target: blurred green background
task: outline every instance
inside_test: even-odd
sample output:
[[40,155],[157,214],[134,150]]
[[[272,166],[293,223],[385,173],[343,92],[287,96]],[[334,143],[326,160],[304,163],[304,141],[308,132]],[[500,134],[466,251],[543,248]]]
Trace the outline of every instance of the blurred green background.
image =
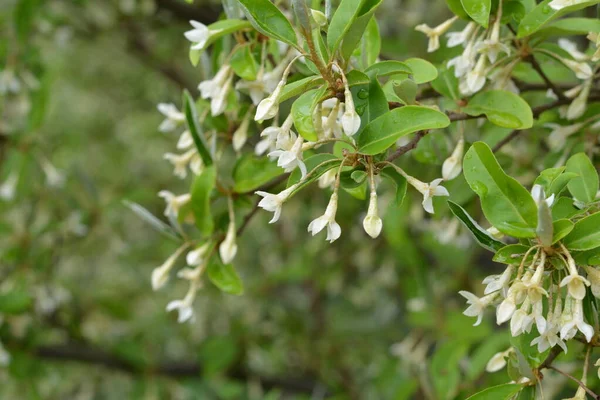
[[[178,246],[161,235],[123,205],[123,200],[135,201],[162,218],[164,203],[157,195],[158,190],[185,191],[188,184],[173,177],[171,166],[161,156],[174,148],[177,136],[157,132],[162,116],[155,110],[158,102],[180,103],[181,89],[188,88],[194,93],[204,74],[188,62],[189,43],[182,36],[191,18],[208,24],[220,17],[220,4],[188,4],[181,0],[0,0],[0,70],[5,83],[14,74],[21,88],[0,94],[0,232],[0,341],[5,349],[0,370],[0,399],[461,399],[483,387],[508,381],[507,372],[483,373],[490,356],[509,347],[509,334],[503,327],[495,332],[490,318],[477,328],[470,327],[475,320],[462,316],[464,303],[457,290],[479,290],[472,286],[484,276],[502,269],[474,246],[468,234],[452,221],[443,201],[436,205],[437,215],[424,219],[418,198],[408,199],[400,209],[390,205],[394,188],[383,190],[382,203],[386,205],[385,234],[376,241],[367,240],[361,226],[366,204],[343,193],[338,214],[344,237],[332,245],[305,232],[307,224],[325,208],[328,198],[316,187],[287,203],[281,222],[268,226],[269,215],[260,211],[240,240],[236,266],[247,288],[243,297],[224,295],[208,282],[195,301],[196,322],[182,325],[164,309],[169,300],[182,297],[187,287],[176,280],[157,293],[151,290],[150,275]],[[444,1],[385,1],[379,11],[384,56],[392,58],[425,57],[425,37],[412,29],[417,23],[437,24],[450,16]],[[407,168],[426,180],[439,176],[441,164],[452,149],[451,132],[429,135],[405,161]],[[463,202],[473,195],[462,178],[449,184],[453,200]],[[9,182],[17,177],[17,186],[11,197]]]

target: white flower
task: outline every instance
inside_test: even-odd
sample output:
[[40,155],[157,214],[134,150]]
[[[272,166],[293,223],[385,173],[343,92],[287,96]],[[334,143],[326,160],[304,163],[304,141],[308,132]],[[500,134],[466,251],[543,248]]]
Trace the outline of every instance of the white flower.
[[458,78],[462,77],[468,73],[475,65],[475,57],[476,55],[474,42],[469,42],[466,47],[462,54],[449,60],[447,64],[449,68],[450,67],[454,66],[455,70],[455,76]]
[[344,113],[342,116],[341,121],[344,132],[347,136],[352,136],[357,133],[360,128],[361,120],[355,109],[352,94],[350,90],[347,82],[345,80],[345,92]]
[[0,185],[0,199],[7,201],[14,199],[16,191],[17,183],[18,183],[19,175],[16,171],[12,171],[9,175],[5,181]]
[[464,81],[466,86],[467,91],[464,91],[465,87],[460,90],[465,93],[473,94],[479,92],[483,87],[485,85],[487,72],[486,67],[486,62],[487,58],[484,56],[480,56],[474,69],[468,72]]
[[335,183],[337,175],[337,171],[334,169],[330,169],[321,176],[318,180],[318,187],[322,189],[332,186]]
[[292,172],[297,167],[300,169],[302,178],[306,177],[307,170],[303,160],[302,145],[304,139],[300,136],[298,136],[293,144],[290,148],[281,150],[276,150],[268,154],[271,159],[278,158],[277,165],[285,170],[285,172]]
[[164,154],[163,158],[173,164],[174,168],[174,175],[178,176],[179,178],[184,179],[187,175],[187,168],[190,164],[194,155],[197,154],[197,149],[193,148],[182,154],[166,153]]
[[175,263],[187,246],[187,244],[184,244],[171,255],[162,265],[158,267],[153,270],[151,278],[152,286],[153,290],[156,291],[163,287],[167,283],[169,278],[169,274]]
[[544,127],[552,129],[552,131],[547,139],[549,147],[553,150],[560,150],[564,148],[567,138],[580,130],[585,125],[582,123],[578,123],[570,125],[563,126],[556,123],[545,123]]
[[383,226],[382,221],[378,214],[377,195],[375,191],[373,190],[370,195],[370,200],[367,215],[363,221],[363,226],[366,232],[369,236],[373,238],[377,238],[380,234]]
[[472,293],[467,291],[459,291],[460,295],[467,299],[467,303],[469,306],[463,313],[464,315],[472,317],[477,317],[477,321],[475,322],[473,326],[477,326],[481,323],[485,309],[494,300],[497,295],[494,293],[480,298],[476,296]]
[[46,176],[46,181],[48,186],[58,188],[63,187],[65,183],[66,179],[63,173],[51,164],[49,160],[44,157],[40,158],[40,164],[43,171]]
[[262,100],[258,105],[255,117],[255,121],[260,122],[271,119],[276,115],[279,109],[279,99],[280,91],[276,91],[270,96]]
[[290,52],[273,70],[266,73],[264,73],[264,65],[262,65],[257,75],[256,80],[252,81],[241,80],[236,83],[236,89],[247,91],[254,105],[258,105],[264,97],[265,93],[272,93],[276,88],[278,83],[281,78],[287,62],[290,62],[290,56],[294,56]]
[[0,367],[5,367],[9,365],[11,361],[11,357],[10,353],[8,353],[2,345],[0,342]]
[[527,298],[519,309],[514,312],[510,320],[511,335],[515,337],[523,333],[530,331],[533,323],[533,317],[529,315],[531,304]]
[[453,152],[450,157],[445,160],[442,166],[442,175],[443,179],[447,181],[454,179],[461,173],[462,169],[462,159],[464,148],[464,140],[461,136]]
[[487,285],[484,291],[485,295],[507,288],[511,278],[513,271],[514,267],[510,264],[501,275],[493,275],[486,277],[482,282]]
[[552,0],[549,4],[549,5],[552,9],[557,10],[557,11],[567,7],[583,3],[584,3],[588,0]]
[[579,61],[583,61],[587,59],[587,56],[583,53],[578,50],[576,44],[570,40],[565,38],[560,38],[559,40],[558,38],[558,43],[559,47],[568,52],[575,60]]
[[211,108],[211,115],[216,116],[220,115],[224,112],[227,105],[227,98],[231,88],[233,78],[233,74],[230,74],[227,78],[223,85],[214,95],[211,100],[210,106]]
[[175,129],[179,124],[185,120],[185,115],[177,109],[175,105],[171,103],[159,103],[157,106],[158,111],[166,117],[162,122],[159,127],[159,132],[169,132]]
[[176,300],[169,302],[166,307],[166,311],[169,312],[173,310],[178,310],[178,322],[183,323],[189,320],[192,323],[194,315],[192,307],[199,285],[196,281],[191,281],[189,289],[185,297],[181,300]]
[[496,353],[488,362],[486,366],[486,371],[491,373],[496,372],[502,369],[506,366],[507,362],[506,360],[514,350],[512,347],[503,352]]
[[596,298],[600,298],[600,270],[590,266],[585,266],[583,267],[586,271],[588,280],[590,281],[592,293]]
[[[338,122],[340,110],[340,102],[336,99],[330,99],[335,101],[335,102],[328,116],[322,118],[323,136],[325,139],[333,137],[340,138],[342,133],[339,120]],[[327,100],[322,104],[323,111],[326,109],[325,104]]]
[[438,196],[449,196],[448,190],[439,184],[444,180],[441,178],[436,179],[429,184],[420,181],[415,178],[410,176],[406,176],[407,181],[424,196],[423,200],[422,205],[425,211],[432,214],[434,213],[433,202],[433,197]]
[[202,264],[207,261],[206,257],[208,250],[212,247],[210,242],[202,245],[188,252],[186,256],[186,261],[188,265],[192,266],[196,266]]
[[226,235],[225,239],[221,243],[219,247],[219,253],[224,264],[228,264],[232,262],[237,253],[238,247],[236,243],[236,227],[234,221],[230,221]]
[[447,47],[451,48],[466,43],[471,34],[478,25],[474,22],[469,22],[466,26],[462,31],[456,32],[450,32],[446,35],[448,39],[447,43]]
[[169,191],[163,190],[158,193],[159,197],[163,198],[167,204],[164,213],[165,216],[170,217],[177,218],[178,214],[182,207],[188,204],[191,200],[191,195],[189,193],[177,196]]
[[416,25],[415,30],[425,33],[429,39],[428,46],[428,52],[433,52],[439,49],[440,45],[439,37],[445,33],[459,17],[454,17],[452,18],[433,28],[432,28],[425,24]]
[[202,81],[198,86],[201,93],[201,98],[206,99],[217,97],[222,90],[229,78],[232,74],[232,70],[229,64],[224,64],[217,72],[213,78]]
[[589,64],[583,62],[579,62],[564,58],[559,56],[559,60],[566,66],[574,72],[577,78],[584,80],[590,79],[593,75],[593,71]]
[[553,194],[546,198],[545,195],[544,187],[538,184],[534,184],[531,191],[532,198],[533,198],[539,208],[541,201],[545,201],[548,207],[552,207],[553,203],[554,205],[555,195]]
[[4,95],[8,93],[17,93],[20,91],[21,85],[19,81],[14,74],[13,70],[9,69],[6,69],[0,72],[0,95]]
[[567,276],[560,282],[560,287],[567,286],[568,290],[570,296],[577,300],[581,300],[585,297],[586,291],[585,286],[591,286],[590,282],[585,278],[580,275],[576,272],[572,272]]
[[327,226],[327,235],[326,239],[331,243],[338,239],[341,235],[341,227],[335,220],[337,210],[338,196],[336,192],[334,192],[331,197],[328,205],[324,214],[311,222],[308,227],[308,230],[313,236],[322,231]]
[[475,48],[476,51],[481,53],[486,54],[491,63],[495,63],[498,58],[499,53],[503,52],[510,55],[510,48],[506,45],[500,42],[499,34],[500,32],[500,23],[501,15],[499,14],[496,18],[489,38],[483,41],[478,43]]
[[197,21],[191,20],[190,23],[194,29],[185,32],[184,35],[189,41],[193,43],[191,49],[196,50],[202,50],[206,44],[211,34],[211,30],[205,25]]
[[232,137],[232,144],[235,151],[240,151],[246,142],[247,141],[249,124],[250,122],[250,113],[248,112],[242,121],[239,127],[237,128]]
[[553,325],[549,325],[545,331],[541,333],[538,337],[534,338],[530,344],[532,346],[537,344],[538,352],[542,353],[558,344],[562,348],[565,353],[567,353],[567,347],[563,340],[558,336],[556,327]]
[[274,213],[273,217],[269,223],[274,223],[278,221],[280,217],[283,203],[289,199],[290,195],[298,188],[299,184],[298,183],[291,186],[278,194],[272,194],[262,191],[258,191],[254,193],[264,198],[257,204],[265,210]]
[[184,150],[194,145],[193,137],[192,136],[189,130],[185,130],[180,136],[180,137],[177,143],[177,149]]
[[589,343],[594,335],[594,329],[591,325],[587,324],[584,320],[583,307],[581,299],[575,299],[574,302],[575,302],[574,309],[570,317],[566,319],[566,323],[563,324],[560,333],[561,339],[566,339],[575,328],[579,330],[585,337]]
[[569,105],[566,116],[568,120],[573,120],[578,118],[582,116],[587,108],[587,104],[589,95],[591,89],[592,81],[593,80],[589,79],[583,85],[581,90],[578,95],[570,105]]

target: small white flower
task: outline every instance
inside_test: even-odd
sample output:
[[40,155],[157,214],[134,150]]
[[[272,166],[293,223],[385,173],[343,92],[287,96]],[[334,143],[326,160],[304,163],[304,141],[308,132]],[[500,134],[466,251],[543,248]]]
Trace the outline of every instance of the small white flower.
[[182,179],[186,178],[187,174],[187,168],[190,164],[194,155],[197,154],[197,149],[193,148],[182,154],[166,153],[164,154],[163,158],[168,161],[173,165],[174,169],[174,175]]
[[194,29],[185,32],[184,35],[189,41],[193,43],[191,49],[196,50],[202,50],[206,44],[209,39],[211,34],[211,30],[205,25],[197,21],[191,20],[190,23]]
[[217,72],[213,78],[202,81],[198,86],[200,92],[203,99],[207,99],[217,97],[222,90],[229,78],[232,74],[232,70],[229,64],[224,64]]
[[188,252],[186,256],[186,261],[189,266],[196,266],[202,264],[207,261],[206,257],[208,250],[212,247],[210,242],[202,245]]
[[477,52],[485,54],[488,58],[491,63],[495,63],[498,58],[498,55],[503,52],[509,55],[510,53],[510,48],[506,45],[501,42],[499,37],[500,25],[500,15],[498,15],[494,24],[492,30],[491,34],[489,38],[483,41],[478,43],[475,48]]
[[370,200],[367,215],[363,221],[363,227],[368,235],[373,238],[377,238],[380,234],[382,229],[383,224],[381,219],[378,214],[377,193],[373,190],[370,195]]
[[575,61],[561,57],[558,59],[566,66],[574,72],[577,78],[584,80],[589,80],[593,75],[593,71],[589,64],[582,62]]
[[569,295],[577,300],[583,300],[585,296],[586,292],[585,286],[591,286],[590,282],[585,278],[580,275],[575,271],[573,271],[560,282],[560,287],[567,286]]
[[559,39],[558,40],[558,44],[561,48],[569,53],[575,60],[580,61],[585,61],[588,57],[583,53],[579,51],[576,44],[570,40],[565,38],[561,38]]
[[461,173],[462,169],[462,160],[464,148],[464,140],[461,136],[453,152],[450,157],[445,160],[442,166],[442,175],[443,179],[447,181],[454,179]]
[[501,275],[492,275],[487,277],[483,280],[483,284],[487,285],[484,291],[485,295],[507,288],[513,273],[514,266],[509,265]]
[[16,77],[12,69],[6,69],[0,72],[0,95],[4,95],[8,93],[18,93],[21,88],[21,83]]
[[429,40],[428,45],[428,52],[433,52],[439,49],[440,45],[440,36],[447,32],[452,25],[459,17],[454,17],[452,18],[433,28],[432,28],[425,24],[416,25],[415,30],[425,33]]
[[496,298],[497,294],[495,293],[479,298],[472,293],[467,291],[459,291],[459,294],[466,299],[469,306],[463,313],[464,315],[472,317],[477,317],[477,321],[475,322],[473,326],[477,326],[481,323],[485,309],[489,306],[492,301]]
[[219,253],[224,264],[228,264],[232,262],[237,253],[238,247],[236,243],[236,227],[234,221],[230,221],[226,235],[225,239],[221,243],[219,247]]
[[280,217],[283,203],[285,203],[293,192],[298,188],[299,184],[295,184],[283,191],[278,194],[271,194],[266,192],[260,191],[254,192],[263,198],[258,205],[265,210],[274,213],[273,217],[269,223],[274,223],[278,221]]
[[324,189],[328,187],[330,187],[334,184],[336,180],[337,172],[335,169],[330,169],[321,176],[318,180],[318,187],[322,189]]
[[185,130],[180,136],[180,137],[177,143],[177,149],[184,150],[189,148],[194,145],[193,137],[192,136],[189,130]]
[[341,119],[342,126],[345,134],[349,136],[352,136],[357,133],[360,128],[361,120],[355,109],[352,94],[350,90],[347,82],[345,82],[346,87],[345,92],[344,113]]
[[162,122],[159,127],[159,132],[169,132],[173,130],[181,123],[185,120],[185,115],[177,109],[175,105],[171,103],[159,103],[157,106],[158,111],[166,117]]
[[[473,94],[478,92],[482,89],[486,82],[487,68],[486,62],[487,58],[484,56],[480,56],[474,69],[468,72],[466,76],[465,83],[467,91],[466,93]],[[466,88],[463,85],[462,91]]]
[[583,3],[587,1],[588,0],[552,0],[549,4],[549,5],[552,9],[557,10],[557,11],[567,7]]
[[191,281],[189,289],[185,297],[181,300],[174,300],[168,303],[166,307],[166,311],[169,312],[174,310],[178,310],[178,322],[181,323],[188,321],[192,322],[194,319],[194,314],[192,306],[195,299],[196,293],[199,287],[198,281]]
[[15,196],[16,192],[17,182],[18,184],[19,175],[16,171],[12,171],[9,175],[5,181],[0,185],[0,199],[7,201],[13,200]]
[[496,353],[488,362],[486,366],[486,371],[491,373],[496,372],[502,369],[506,366],[507,362],[506,360],[514,350],[512,347],[503,352]]
[[510,320],[511,335],[515,337],[526,332],[530,332],[533,322],[533,317],[529,315],[531,304],[527,298],[520,308],[514,312]]
[[590,266],[586,266],[582,267],[586,270],[587,276],[587,277],[591,285],[592,294],[597,298],[600,298],[600,270]]
[[268,157],[278,159],[277,165],[285,170],[285,172],[292,172],[297,167],[300,169],[302,178],[306,177],[307,171],[306,166],[303,161],[302,145],[304,140],[301,136],[298,136],[291,147],[281,150],[276,150],[268,154]]
[[454,66],[455,70],[455,75],[458,79],[464,76],[475,66],[475,57],[476,55],[474,42],[469,42],[466,47],[462,54],[449,60],[447,64],[449,68],[450,67]]
[[581,90],[577,96],[572,103],[568,107],[566,116],[568,120],[573,120],[578,118],[582,116],[587,108],[587,104],[589,95],[591,89],[592,81],[593,80],[589,79],[583,85]]
[[175,263],[187,246],[187,244],[184,244],[171,255],[162,265],[158,267],[153,270],[151,279],[152,285],[153,290],[156,291],[163,287],[167,283],[169,279],[169,274]]
[[228,95],[232,86],[233,74],[230,74],[227,78],[222,87],[219,88],[218,92],[212,97],[210,105],[211,109],[211,115],[216,116],[220,115],[224,112],[227,105],[227,101]]
[[2,345],[0,342],[0,367],[6,367],[9,365],[11,361],[11,357],[10,353],[8,353]]
[[163,190],[158,193],[159,197],[163,198],[167,204],[164,213],[164,215],[168,217],[177,218],[178,214],[182,207],[188,204],[191,200],[191,195],[189,193],[177,196],[169,191]]
[[237,128],[232,137],[232,143],[234,150],[239,152],[242,148],[246,142],[248,137],[248,131],[250,120],[250,113],[248,112],[242,121],[239,127]]
[[550,196],[546,198],[545,195],[544,189],[541,185],[537,184],[535,184],[532,188],[531,193],[532,197],[538,206],[539,208],[540,203],[540,199],[543,199],[546,203],[548,207],[552,207],[553,204],[555,199],[555,195],[553,194]]
[[280,91],[276,91],[270,96],[262,100],[257,107],[257,109],[255,117],[255,121],[260,122],[274,118],[277,113],[279,109],[279,98]]
[[410,176],[406,176],[407,181],[424,196],[423,200],[422,205],[425,211],[432,214],[434,213],[433,202],[433,197],[438,196],[449,196],[448,190],[439,184],[444,180],[441,178],[436,179],[429,184],[422,182],[415,178]]
[[462,31],[456,32],[450,32],[446,35],[448,39],[447,47],[451,48],[466,43],[471,34],[478,25],[474,22],[469,22],[466,26]]
[[548,143],[551,149],[556,151],[564,148],[567,138],[572,135],[579,131],[583,128],[584,124],[582,123],[578,123],[570,125],[563,126],[556,123],[545,123],[544,127],[552,129],[552,131],[547,139]]
[[65,183],[66,179],[63,173],[60,171],[43,156],[39,161],[42,169],[46,177],[46,181],[48,186],[58,188],[63,187]]
[[576,329],[580,331],[585,337],[589,343],[594,335],[594,328],[589,324],[584,321],[584,317],[583,310],[582,300],[576,299],[573,301],[575,302],[573,312],[572,310],[571,318],[567,318],[567,322],[563,324],[560,333],[561,338],[565,341],[572,331]]
[[326,239],[331,243],[338,239],[341,235],[341,226],[335,221],[336,211],[337,213],[338,196],[336,192],[334,192],[331,197],[328,205],[324,214],[311,222],[308,227],[308,230],[313,236],[322,231],[327,226],[327,235]]

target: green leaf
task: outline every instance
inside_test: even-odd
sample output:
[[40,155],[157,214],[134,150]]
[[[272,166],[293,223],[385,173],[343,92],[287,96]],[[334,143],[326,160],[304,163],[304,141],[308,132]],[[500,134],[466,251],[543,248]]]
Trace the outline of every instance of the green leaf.
[[233,266],[230,264],[225,265],[220,261],[218,257],[213,257],[213,258],[207,270],[208,276],[212,283],[224,292],[235,295],[242,295],[244,291],[243,283]]
[[421,84],[433,81],[437,78],[438,74],[437,68],[434,65],[427,61],[419,58],[411,58],[404,61],[405,64],[409,66],[412,71],[413,79],[417,84]]
[[365,33],[362,39],[363,43],[361,47],[361,57],[362,67],[365,68],[375,63],[381,51],[381,38],[379,29],[378,24],[376,18],[372,18],[367,26]]
[[583,213],[586,210],[581,210],[573,206],[573,199],[566,197],[560,197],[555,203],[552,208],[552,214],[554,220],[573,218],[572,217]]
[[392,167],[387,167],[382,170],[381,174],[389,178],[393,181],[396,186],[396,193],[394,199],[394,207],[400,207],[403,202],[407,192],[407,182],[405,178],[397,171]]
[[323,84],[324,82],[323,78],[319,76],[311,76],[286,84],[281,92],[280,101],[281,103],[289,99],[304,93],[308,90],[315,87]]
[[488,388],[480,392],[469,397],[467,400],[507,400],[513,396],[522,389],[523,386],[518,384],[504,384]]
[[435,390],[438,394],[438,399],[449,399],[454,398],[458,389],[458,385],[460,384],[461,372],[458,364],[467,352],[469,348],[468,344],[455,341],[448,341],[437,348],[431,360],[431,374]]
[[469,229],[480,246],[490,251],[495,252],[507,245],[495,239],[472,218],[465,209],[456,203],[448,200],[449,207],[453,214],[462,222],[465,227]]
[[235,192],[240,193],[245,193],[250,192],[271,181],[278,176],[282,174],[281,168],[277,167],[276,163],[272,162],[267,157],[258,157],[253,154],[246,154],[238,160],[233,171],[233,177],[235,182],[234,187]]
[[184,110],[186,118],[187,127],[191,134],[200,156],[205,166],[209,166],[213,164],[212,157],[205,140],[203,132],[200,125],[195,104],[191,94],[185,89],[183,96]]
[[544,36],[558,36],[581,35],[586,35],[591,32],[600,32],[600,19],[592,18],[565,18],[554,22],[540,30],[537,34]]
[[456,15],[463,19],[469,19],[469,16],[464,9],[462,5],[461,0],[446,0],[449,9]]
[[568,235],[574,228],[575,224],[571,221],[567,219],[561,219],[553,222],[553,227],[554,233],[552,243],[553,245]]
[[517,95],[511,92],[498,90],[492,90],[478,93],[469,101],[468,106],[462,110],[469,115],[476,116],[485,114],[491,123],[506,128],[517,129],[527,129],[533,127],[533,115],[530,107],[527,102]]
[[588,157],[583,153],[578,153],[569,158],[566,165],[566,171],[579,175],[577,177],[570,180],[567,186],[574,198],[587,204],[593,202],[599,189],[599,178],[594,166]]
[[162,221],[155,216],[149,211],[147,209],[136,203],[125,200],[124,199],[123,204],[132,211],[140,218],[146,222],[156,230],[159,232],[172,239],[179,242],[181,239],[178,234],[173,228]]
[[325,93],[326,87],[310,90],[301,95],[298,99],[296,99],[292,105],[291,112],[295,127],[298,133],[308,141],[318,141],[318,136],[313,123],[313,114],[316,106]]
[[374,74],[379,77],[388,76],[398,74],[412,74],[412,69],[405,63],[397,61],[390,60],[386,61],[383,61],[373,64],[364,71],[368,75]]
[[569,250],[580,251],[585,251],[600,247],[600,212],[591,215],[578,221],[571,232],[564,238],[563,243]]
[[341,53],[344,60],[349,60],[356,48],[360,43],[366,30],[373,18],[372,19],[373,14],[377,8],[382,2],[382,0],[365,0],[363,6],[358,16],[344,36],[341,45]]
[[461,0],[462,7],[470,17],[475,21],[481,25],[486,28],[488,27],[490,12],[491,12],[491,0]]
[[505,234],[520,238],[531,238],[536,237],[537,219],[537,207],[529,192],[518,182],[514,178],[507,176],[498,163],[491,150],[484,142],[475,142],[466,153],[463,165],[465,178],[475,193],[480,197],[483,211],[487,219],[499,230]]
[[431,87],[432,86],[434,90],[446,97],[455,100],[459,99],[462,97],[459,90],[459,81],[455,76],[453,71],[445,67],[441,67],[443,68],[438,69],[439,73],[438,77],[431,82]]
[[[361,116],[361,121],[365,125],[385,114],[385,113],[389,111],[389,107],[387,99],[375,75],[373,75],[368,90],[368,106]],[[357,112],[361,111],[359,108]]]
[[[326,172],[333,168],[339,167],[342,160],[334,155],[329,153],[319,153],[304,160],[309,175],[302,184],[296,191],[296,192],[311,183],[315,181]],[[301,172],[296,168],[290,175],[287,185],[289,187],[299,182],[301,178]]]
[[[357,43],[356,37],[361,28],[364,31],[374,10],[381,2],[381,0],[342,0],[331,19],[327,34],[327,44],[333,58],[342,41],[357,22],[357,18],[363,16],[367,17],[365,21],[358,21],[358,27],[357,32],[353,32],[352,37],[349,41]],[[345,49],[346,56],[348,56],[348,49]],[[349,54],[353,53],[351,49]],[[359,36],[363,36],[361,32]]]
[[[497,251],[492,260],[499,263],[508,264],[520,264],[524,256],[531,247],[520,244],[512,244],[503,247]],[[529,253],[527,261],[533,261],[533,253]]]
[[238,47],[232,54],[230,60],[230,64],[234,72],[243,79],[251,81],[256,80],[259,67],[253,55],[250,44],[245,44]]
[[391,146],[401,137],[420,130],[438,129],[447,127],[450,123],[448,117],[444,114],[436,110],[427,107],[415,106],[406,106],[392,110],[368,124],[358,138],[358,145],[360,154],[373,155],[381,153]]
[[214,165],[205,167],[201,174],[196,176],[190,191],[191,195],[191,206],[195,219],[196,225],[202,234],[206,235],[210,235],[214,228],[214,224],[211,213],[210,204],[210,198],[216,183],[216,169]]
[[0,295],[0,313],[5,314],[13,314],[11,315],[21,314],[29,310],[32,305],[33,301],[32,297],[25,290],[14,289],[9,292]]
[[263,34],[291,45],[297,48],[297,40],[296,33],[290,22],[278,8],[269,0],[237,0],[239,1],[246,16],[256,30]]
[[29,39],[33,24],[33,19],[38,8],[38,0],[17,0],[14,10],[14,23],[18,39],[24,43]]
[[517,37],[520,38],[530,35],[536,32],[548,23],[558,18],[563,15],[600,3],[600,0],[596,0],[584,1],[578,4],[563,8],[559,11],[552,9],[549,4],[553,0],[544,0],[539,4],[529,13],[524,17],[519,25]]

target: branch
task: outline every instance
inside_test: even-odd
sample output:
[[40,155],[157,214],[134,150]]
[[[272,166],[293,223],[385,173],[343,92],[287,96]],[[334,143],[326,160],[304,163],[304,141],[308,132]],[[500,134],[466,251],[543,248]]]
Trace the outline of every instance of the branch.
[[552,82],[544,72],[541,66],[538,62],[533,55],[531,55],[525,59],[531,64],[534,69],[543,80],[547,87],[551,89],[557,96],[559,100],[569,100],[564,94],[562,90]]
[[600,395],[597,394],[586,386],[582,381],[567,373],[562,371],[557,368],[553,366],[550,365],[546,368],[551,369],[572,380],[577,383],[580,387],[584,389],[592,398],[597,400],[600,399]]
[[420,140],[427,135],[430,131],[418,131],[413,139],[407,144],[396,149],[396,151],[390,155],[387,159],[388,162],[392,162],[404,154],[416,148]]
[[[150,368],[142,369],[129,361],[90,346],[69,343],[50,346],[41,346],[34,350],[35,355],[43,359],[57,361],[69,361],[102,366],[109,369],[118,370],[132,374],[151,374],[167,376],[173,378],[199,377],[203,372],[202,365],[194,361],[162,362]],[[293,378],[277,377],[259,377],[258,378],[265,389],[279,388],[291,393],[311,393],[319,383],[304,377]],[[252,373],[243,369],[237,369],[227,373],[230,378],[241,380],[247,380],[256,376]]]

